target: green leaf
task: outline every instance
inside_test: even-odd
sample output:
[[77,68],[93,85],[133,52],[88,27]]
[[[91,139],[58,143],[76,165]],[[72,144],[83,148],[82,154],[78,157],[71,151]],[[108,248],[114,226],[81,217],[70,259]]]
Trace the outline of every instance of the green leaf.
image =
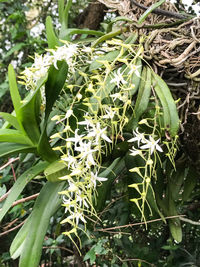
[[149,186],[146,197],[147,201],[148,202],[150,206],[153,211],[153,212],[157,213],[162,219],[164,223],[165,222],[166,224],[166,220],[163,214],[158,207],[157,202],[155,196],[155,192],[153,190],[152,186]]
[[25,103],[19,110],[18,115],[17,117],[21,124],[22,124],[25,131],[28,136],[35,145],[38,144],[40,136],[39,122],[40,110],[41,96],[40,89],[44,84],[47,80],[48,76],[47,73],[45,76],[40,79],[35,90],[33,94],[29,95],[24,101]]
[[63,22],[63,17],[64,13],[63,15],[64,11],[64,0],[58,0],[58,8],[59,16],[59,20],[62,25]]
[[176,245],[171,246],[173,245],[165,245],[161,247],[162,249],[167,250],[176,250],[180,248],[180,246]]
[[49,70],[48,77],[47,81],[45,85],[46,104],[45,117],[46,122],[47,120],[49,115],[52,110],[52,108],[60,93],[63,87],[67,77],[68,70],[68,66],[66,62],[64,61],[57,61],[57,69],[52,65]]
[[157,94],[163,108],[163,115],[165,127],[169,132],[172,137],[176,136],[178,132],[180,123],[175,101],[174,101],[173,97],[169,88],[163,79],[158,75],[154,72],[152,72],[154,80],[155,85],[154,90],[155,88],[155,93]]
[[6,53],[5,58],[10,56],[11,55],[16,51],[18,51],[25,46],[27,45],[24,43],[18,43],[15,45]]
[[122,171],[125,167],[125,165],[124,158],[118,158],[114,160],[111,165],[104,170],[104,171],[97,175],[100,177],[107,178],[107,181],[104,181],[101,186],[98,186],[97,189],[97,196],[98,194],[96,208],[97,211],[101,211],[104,207],[106,201],[109,195],[109,193],[112,187],[112,185],[115,179]]
[[11,114],[3,112],[0,112],[0,117],[1,117],[5,120],[11,125],[17,129],[17,130],[21,130],[21,128],[16,117]]
[[111,92],[115,87],[116,86],[115,83],[111,83],[111,81],[113,78],[113,77],[112,73],[110,73],[107,78],[105,82],[105,83],[104,87],[100,86],[95,95],[93,93],[93,95],[89,100],[90,104],[91,104],[89,108],[90,108],[91,112],[97,112],[99,108],[100,104],[99,101],[102,101],[104,98],[109,97],[109,96]]
[[46,21],[46,34],[47,38],[48,46],[50,49],[54,49],[57,46],[59,46],[59,41],[54,31],[51,17],[49,16],[47,16]]
[[52,162],[45,170],[44,173],[48,181],[55,182],[62,181],[60,180],[59,179],[59,178],[70,173],[70,172],[64,163],[63,163],[59,160]]
[[[174,219],[169,219],[168,223],[171,234],[175,241],[176,240],[179,244],[182,240],[182,230],[181,223],[179,218],[172,218]],[[171,192],[169,192],[168,201],[168,205],[167,216],[178,216],[177,208],[173,199],[171,195]]]
[[24,188],[31,180],[45,169],[48,165],[48,163],[46,162],[39,162],[38,164],[32,167],[22,174],[16,181],[12,188],[10,193],[7,198],[1,210],[0,211],[0,221],[2,220],[5,215],[12,205],[12,204],[18,197]]
[[[151,72],[150,68],[145,68],[144,66],[141,76],[142,77],[140,83],[136,101],[134,111],[135,109],[135,117],[134,124],[137,125],[139,120],[141,116],[146,110],[148,106],[150,97],[151,89]],[[136,128],[137,126],[133,127]]]
[[65,40],[71,41],[70,35],[79,34],[93,35],[98,36],[103,36],[104,34],[103,32],[99,31],[92,30],[86,29],[79,29],[75,28],[72,28],[68,29],[63,29],[60,33],[59,38]]
[[133,20],[127,17],[123,16],[118,16],[115,18],[108,24],[107,29],[107,33],[112,31],[112,28],[113,24],[119,21],[122,21],[131,22],[132,24]]
[[46,126],[43,130],[42,134],[41,134],[37,149],[38,153],[41,157],[42,159],[47,161],[49,162],[53,162],[57,160],[58,160],[59,157],[57,155],[52,149],[48,140],[48,137],[46,131]]
[[96,259],[96,255],[94,247],[92,247],[86,254],[83,260],[85,261],[89,259],[90,260],[90,264],[93,264],[94,263]]
[[67,76],[68,70],[68,66],[66,62],[64,61],[58,61],[57,64],[58,69],[57,69],[52,65],[49,70],[48,79],[45,85],[46,105],[45,114],[45,118],[43,122],[42,128],[42,132],[38,145],[38,152],[41,157],[45,160],[52,162],[58,159],[58,157],[54,151],[52,149],[49,143],[46,131],[47,123],[49,115],[52,110],[52,108],[60,93],[64,85]]
[[8,68],[8,75],[10,90],[10,92],[13,104],[16,114],[18,114],[18,111],[22,104],[21,103],[21,98],[18,90],[15,74],[13,66],[10,64]]
[[187,201],[196,185],[199,175],[195,168],[193,166],[189,166],[191,167],[189,168],[188,173],[184,182],[183,192],[182,195],[182,199],[183,201]]
[[143,14],[138,21],[138,24],[141,24],[143,21],[144,23],[144,21],[148,15],[152,13],[152,11],[159,7],[161,5],[166,1],[164,0],[159,0],[161,1],[157,2],[149,7]]
[[32,145],[32,143],[30,139],[26,136],[21,133],[20,131],[12,129],[0,129],[0,142],[8,142],[17,143],[21,144]]
[[59,18],[61,25],[60,33],[59,34],[59,38],[61,39],[70,40],[69,36],[66,34],[65,34],[68,29],[68,21],[69,9],[71,8],[72,4],[72,0],[68,0],[66,5],[64,5],[64,0],[59,0],[58,2]]
[[120,51],[118,50],[114,50],[116,51],[112,51],[104,55],[100,56],[97,58],[90,64],[89,71],[92,71],[97,69],[101,67],[102,65],[103,67],[103,63],[99,62],[100,61],[106,61],[111,62],[115,60],[116,58],[120,53]]
[[43,187],[34,205],[31,218],[29,231],[26,238],[20,258],[19,267],[38,267],[42,251],[42,247],[44,239],[49,223],[50,219],[55,212],[60,206],[62,202],[61,195],[57,194],[64,188],[65,182],[59,183],[55,183],[47,182]]
[[0,143],[0,157],[7,157],[14,154],[21,153],[36,153],[36,147],[28,145],[20,144],[16,143],[4,142],[5,143]]
[[172,173],[169,181],[168,182],[169,190],[174,201],[175,201],[179,200],[180,196],[180,192],[182,188],[183,182],[184,184],[185,174],[185,164],[186,163],[182,164],[177,168],[177,170]]
[[91,47],[94,48],[99,44],[107,40],[114,38],[114,37],[119,35],[123,32],[126,32],[127,30],[127,28],[123,27],[125,28],[122,28],[118,30],[113,31],[109,33],[103,35],[95,41],[92,43]]
[[65,24],[65,28],[68,28],[68,24],[69,10],[71,8],[72,4],[72,0],[68,0],[63,13],[63,21]]
[[12,259],[15,259],[19,257],[20,256],[23,249],[26,238],[30,229],[31,213],[26,220],[24,224],[18,232],[13,241],[12,242],[10,249],[10,254]]

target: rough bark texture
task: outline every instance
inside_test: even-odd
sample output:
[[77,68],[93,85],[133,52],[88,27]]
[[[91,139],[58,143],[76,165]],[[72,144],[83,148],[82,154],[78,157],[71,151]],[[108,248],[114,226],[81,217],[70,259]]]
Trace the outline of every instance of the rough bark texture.
[[90,3],[87,8],[85,8],[83,12],[77,17],[77,27],[80,28],[87,28],[93,30],[97,30],[99,27],[101,22],[103,21],[105,9],[106,9],[105,5],[96,1],[94,1]]

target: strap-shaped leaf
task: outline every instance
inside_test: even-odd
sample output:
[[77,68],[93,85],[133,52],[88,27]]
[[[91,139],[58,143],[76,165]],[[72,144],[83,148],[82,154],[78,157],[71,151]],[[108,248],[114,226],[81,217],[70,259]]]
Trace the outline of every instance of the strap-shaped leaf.
[[146,19],[148,15],[152,13],[152,11],[159,7],[161,5],[166,1],[164,0],[160,0],[160,1],[155,3],[148,8],[142,15],[138,21],[138,24],[141,24]]
[[10,92],[13,104],[16,114],[19,112],[18,111],[22,104],[21,102],[21,98],[19,93],[17,85],[16,78],[13,66],[10,64],[8,68],[8,75],[10,90]]
[[124,158],[116,158],[111,164],[111,165],[98,175],[100,177],[107,178],[107,181],[103,182],[103,184],[97,188],[97,193],[98,195],[96,207],[97,211],[102,211],[102,210],[105,206],[106,199],[107,199],[111,190],[112,186],[113,183],[116,178],[122,171],[125,167],[125,165]]
[[21,130],[21,128],[16,117],[11,114],[4,112],[0,112],[0,117],[1,117],[5,120],[11,125],[18,130]]
[[165,126],[165,127],[169,132],[172,137],[176,136],[178,132],[180,123],[175,101],[174,101],[173,97],[169,88],[163,79],[158,75],[154,72],[152,72],[155,85],[154,90],[155,88],[155,93],[156,93],[160,101],[163,108],[163,115]]
[[54,31],[53,26],[52,20],[50,16],[47,16],[46,21],[46,34],[47,38],[48,46],[50,49],[54,49],[57,46],[59,46],[59,41]]
[[102,55],[97,58],[90,64],[89,71],[92,71],[97,69],[103,66],[103,63],[100,61],[106,61],[111,62],[115,60],[116,58],[120,53],[120,51],[119,50],[115,50],[113,51],[109,51],[111,52],[104,54],[106,55]]
[[0,142],[9,142],[22,144],[26,144],[31,146],[32,144],[32,143],[29,138],[21,133],[20,131],[12,129],[0,129]]
[[79,34],[84,34],[98,36],[103,36],[104,34],[103,32],[99,31],[92,30],[86,29],[82,29],[70,28],[68,29],[61,29],[60,33],[59,38],[64,40],[71,41],[70,35]]
[[49,163],[45,162],[39,162],[38,164],[32,167],[22,174],[16,181],[11,190],[11,191],[6,200],[5,203],[0,211],[0,221],[2,220],[5,215],[12,205],[12,204],[18,197],[23,190],[26,185],[36,176],[40,173],[47,167]]
[[64,61],[58,61],[57,64],[58,69],[57,69],[52,65],[49,70],[48,79],[45,85],[46,104],[45,117],[42,128],[42,132],[38,145],[38,152],[43,159],[52,162],[58,159],[58,157],[54,151],[52,150],[48,140],[46,130],[48,118],[53,106],[59,95],[64,85],[67,76],[68,70],[68,66],[66,62]]
[[59,160],[53,162],[45,169],[44,173],[48,181],[53,182],[60,182],[59,178],[60,178],[65,175],[69,174],[70,172],[64,163]]
[[7,142],[3,142],[5,143],[0,143],[0,157],[8,157],[10,155],[21,153],[35,153],[36,151],[36,147],[28,145],[15,143]]
[[[7,121],[5,121],[1,128],[2,129],[9,129],[11,126],[11,124]],[[16,117],[16,113],[14,109],[10,115],[14,116],[15,117]],[[25,132],[22,125],[20,125],[20,130],[21,128],[22,132],[24,132],[25,135]],[[18,123],[20,124],[19,121]]]
[[24,224],[18,232],[13,241],[12,242],[10,249],[10,254],[12,259],[14,259],[18,258],[21,254],[26,238],[30,229],[30,225],[31,219],[32,214],[30,214],[26,220]]
[[15,45],[10,49],[9,50],[5,55],[4,57],[7,58],[8,57],[17,51],[22,50],[23,47],[27,45],[23,42],[20,43],[18,43]]
[[65,28],[68,28],[68,24],[69,10],[71,8],[72,4],[72,0],[68,0],[63,13],[63,21],[65,24]]
[[188,172],[188,173],[184,182],[184,189],[182,195],[182,199],[183,201],[187,201],[190,196],[190,195],[195,187],[197,183],[199,175],[196,169],[192,166],[190,166]]
[[38,153],[41,157],[42,159],[47,161],[49,162],[53,162],[59,158],[55,152],[52,149],[48,140],[48,137],[46,131],[46,126],[45,126],[40,137],[40,138],[37,149]]
[[28,136],[34,144],[38,144],[40,136],[39,122],[41,98],[40,89],[44,84],[47,80],[48,77],[47,74],[39,80],[36,89],[34,93],[25,99],[25,103],[19,110],[17,118],[21,123],[22,124],[25,131]]
[[89,101],[91,105],[89,107],[92,112],[96,112],[98,111],[101,104],[100,101],[102,101],[104,98],[109,97],[110,94],[115,87],[116,86],[114,82],[112,84],[111,80],[113,79],[113,75],[110,73],[106,79],[104,87],[100,86],[96,93],[91,97],[90,97]]
[[62,25],[63,19],[64,5],[64,0],[58,0],[58,5],[59,19],[59,20]]
[[46,104],[45,117],[46,122],[47,120],[49,115],[52,110],[52,108],[60,93],[63,87],[67,77],[68,70],[68,66],[66,62],[64,61],[58,61],[57,64],[57,69],[52,65],[49,70],[48,79],[45,85]]
[[123,16],[118,16],[112,20],[108,25],[106,30],[107,32],[108,33],[112,31],[113,24],[114,24],[119,21],[133,22],[133,20],[127,17]]
[[30,229],[27,235],[20,258],[19,267],[38,267],[42,251],[42,247],[44,238],[48,227],[49,223],[51,217],[60,206],[62,202],[62,197],[58,194],[63,188],[66,182],[59,183],[55,183],[47,182],[42,189],[37,199],[33,208],[30,225]]

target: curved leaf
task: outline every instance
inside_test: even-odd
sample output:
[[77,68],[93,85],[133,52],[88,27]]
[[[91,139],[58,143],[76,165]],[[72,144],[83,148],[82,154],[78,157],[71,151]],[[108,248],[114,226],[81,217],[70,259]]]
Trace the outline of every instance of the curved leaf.
[[45,120],[47,120],[49,115],[52,110],[52,108],[60,93],[63,87],[67,77],[68,70],[68,66],[66,62],[64,61],[57,61],[57,69],[52,65],[49,70],[48,77],[47,81],[45,85],[46,105],[45,116]]
[[57,193],[62,190],[66,182],[59,183],[55,183],[47,182],[43,187],[37,199],[33,208],[30,224],[30,229],[25,240],[20,258],[19,267],[38,267],[42,251],[42,247],[44,239],[49,223],[51,217],[60,206],[62,202],[62,197]]
[[1,117],[5,120],[11,125],[18,130],[21,130],[21,128],[16,117],[11,114],[4,112],[0,112],[0,117]]
[[72,0],[68,0],[64,10],[63,13],[63,21],[65,24],[65,28],[69,27],[68,26],[68,21],[69,9],[71,8],[72,4]]
[[8,68],[8,75],[10,90],[10,92],[13,104],[16,114],[19,112],[18,111],[22,104],[21,103],[21,99],[18,89],[17,85],[16,78],[13,66],[10,64]]
[[52,162],[45,170],[44,173],[48,181],[53,182],[60,182],[59,178],[65,175],[70,173],[70,172],[64,163],[59,160]]
[[46,34],[47,38],[48,46],[50,49],[54,49],[57,46],[59,46],[59,41],[54,31],[51,17],[49,16],[47,16],[46,21]]
[[38,144],[40,136],[39,122],[41,98],[40,89],[44,84],[47,80],[48,76],[46,74],[45,76],[41,78],[38,82],[37,86],[33,94],[28,96],[24,101],[26,103],[19,109],[17,117],[21,124],[22,124],[25,131],[28,136],[34,144]]
[[102,211],[102,208],[103,210],[107,198],[108,198],[110,190],[111,190],[112,186],[113,183],[116,178],[122,171],[125,167],[125,163],[124,158],[118,158],[114,160],[111,165],[104,170],[104,171],[97,175],[100,177],[107,178],[107,181],[103,182],[103,183],[101,186],[97,187],[97,193],[98,195],[96,207],[97,211]]
[[0,157],[9,157],[7,156],[15,154],[20,153],[36,153],[36,147],[28,145],[15,143],[5,142],[4,143],[0,143]]
[[47,167],[49,163],[45,162],[39,162],[38,164],[32,167],[22,174],[16,181],[12,188],[10,193],[7,198],[1,210],[0,211],[0,221],[2,220],[5,215],[12,205],[12,204],[18,197],[24,188],[27,184],[29,182],[36,176],[40,173]]
[[59,34],[60,39],[62,39],[66,40],[71,41],[70,36],[70,35],[79,34],[84,34],[98,36],[104,36],[104,33],[100,31],[98,31],[86,29],[68,28],[70,29],[64,29],[60,32],[60,36]]
[[152,13],[152,11],[159,7],[161,5],[166,1],[164,0],[160,0],[160,1],[155,3],[148,8],[142,15],[138,21],[138,24],[141,24],[146,19],[148,15]]
[[12,129],[0,129],[0,142],[9,142],[23,144],[32,145],[32,143],[29,138],[21,133],[20,131]]
[[42,132],[38,145],[38,152],[43,159],[52,162],[58,159],[58,157],[54,151],[52,150],[50,145],[48,139],[46,131],[47,123],[49,116],[49,115],[52,110],[52,108],[60,93],[64,85],[67,76],[68,70],[68,66],[66,62],[64,61],[58,61],[57,64],[58,69],[56,69],[53,65],[50,67],[47,81],[45,85],[46,105],[45,114],[45,118],[42,127]]
[[10,254],[12,259],[14,259],[18,258],[21,254],[26,238],[28,233],[30,229],[29,230],[31,218],[31,213],[26,220],[24,224],[18,232],[13,241],[12,242],[10,249]]
[[48,137],[46,131],[46,126],[43,130],[42,134],[41,134],[37,149],[38,153],[41,157],[42,159],[47,161],[49,162],[53,162],[59,158],[55,152],[52,149],[48,140]]
[[58,0],[58,5],[59,19],[59,20],[62,25],[63,19],[64,5],[64,0]]

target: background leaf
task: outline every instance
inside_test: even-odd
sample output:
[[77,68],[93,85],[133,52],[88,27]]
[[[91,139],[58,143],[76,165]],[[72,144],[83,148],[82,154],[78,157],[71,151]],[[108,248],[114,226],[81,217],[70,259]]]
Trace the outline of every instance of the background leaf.
[[10,193],[7,198],[4,204],[2,209],[0,211],[0,222],[6,214],[9,209],[12,205],[12,204],[18,197],[24,188],[27,184],[29,182],[36,176],[44,170],[48,165],[48,163],[46,162],[40,162],[34,166],[23,173],[16,181],[12,188]]

